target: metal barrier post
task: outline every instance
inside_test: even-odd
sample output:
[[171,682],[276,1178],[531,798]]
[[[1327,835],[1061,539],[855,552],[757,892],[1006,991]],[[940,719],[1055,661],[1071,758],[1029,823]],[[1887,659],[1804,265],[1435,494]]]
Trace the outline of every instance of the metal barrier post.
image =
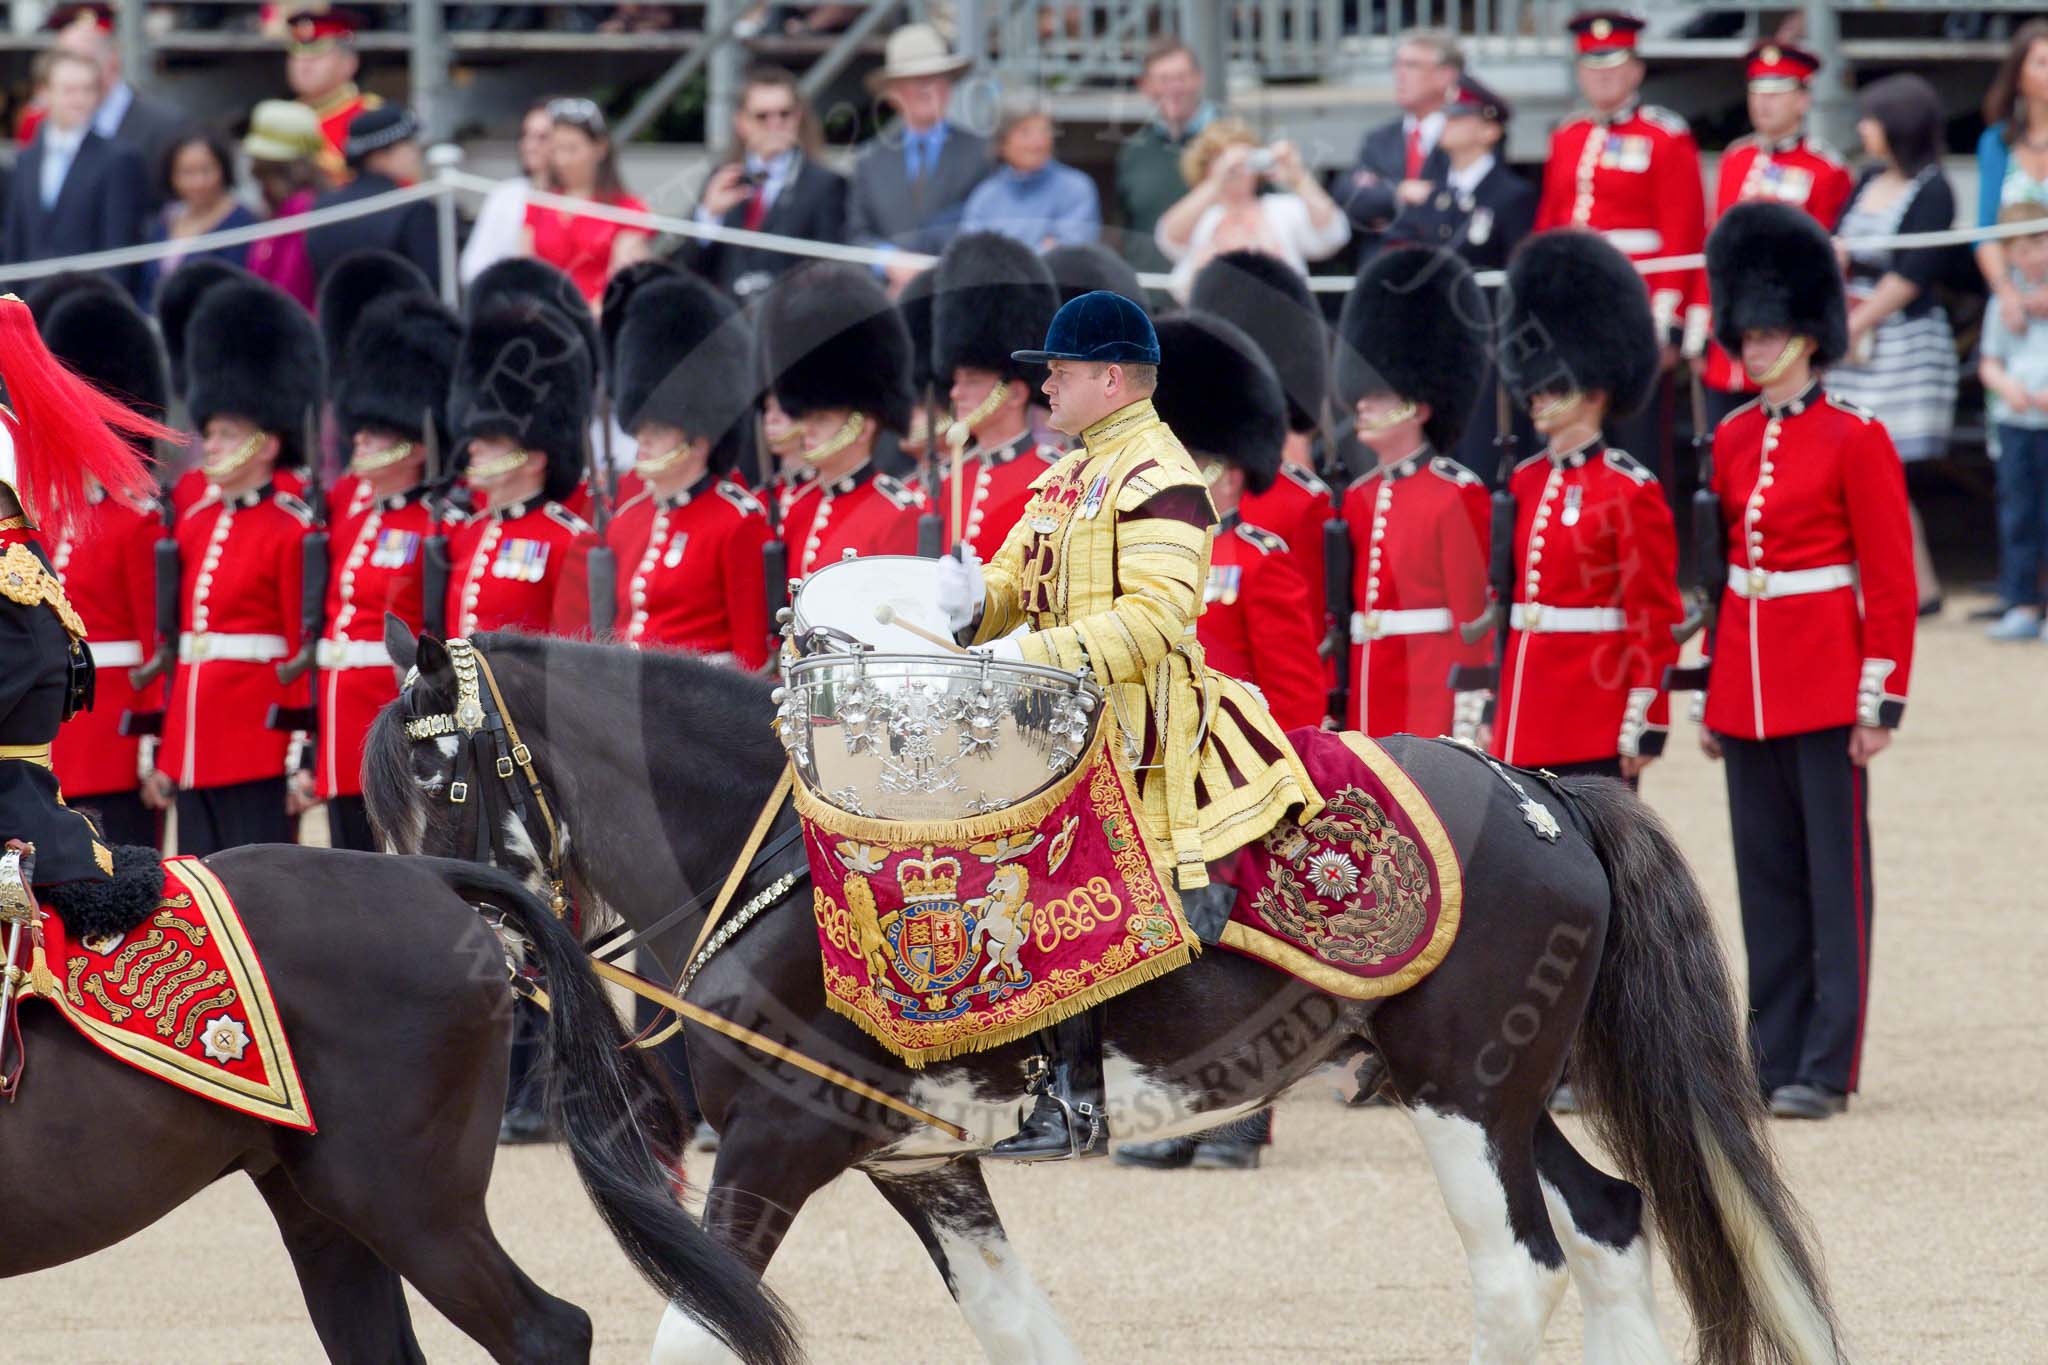
[[121,59],[122,75],[133,88],[143,91],[151,90],[156,82],[155,65],[150,53],[145,27],[147,0],[118,0],[116,8],[115,37]]
[[1220,0],[1181,0],[1181,37],[1195,53],[1203,69],[1205,96],[1220,108],[1227,102],[1227,82],[1225,25],[1227,21]]
[[705,26],[708,31],[722,35],[708,55],[704,120],[704,144],[714,162],[732,142],[732,117],[738,100],[743,54],[741,45],[733,40],[732,29],[742,9],[739,0],[709,0],[706,10]]
[[[441,0],[409,0],[410,36],[409,73],[411,88],[411,104],[422,125],[424,140],[430,143],[435,139],[448,136],[448,85],[450,65]],[[126,0],[138,4],[142,0]]]
[[430,146],[426,158],[433,175],[443,191],[435,200],[441,300],[452,309],[459,307],[456,190],[451,181],[452,174],[459,169],[463,158],[463,148],[450,142]]
[[1817,133],[1838,147],[1857,145],[1854,126],[1855,120],[1841,45],[1839,18],[1834,5],[1823,0],[1805,0],[1805,42],[1823,64],[1813,79],[1811,118]]

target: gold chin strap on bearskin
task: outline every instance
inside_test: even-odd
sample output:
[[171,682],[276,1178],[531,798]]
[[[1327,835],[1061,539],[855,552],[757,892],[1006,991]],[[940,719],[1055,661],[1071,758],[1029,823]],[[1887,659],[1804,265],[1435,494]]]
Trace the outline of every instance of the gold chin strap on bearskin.
[[504,477],[524,465],[532,456],[531,452],[523,448],[518,448],[501,456],[470,459],[467,470],[468,476],[472,481],[490,481]]
[[265,434],[259,431],[252,434],[227,455],[216,461],[206,461],[201,466],[203,476],[209,481],[217,484],[231,477],[248,464],[260,450]]
[[409,457],[415,448],[412,441],[400,441],[382,450],[355,457],[351,460],[350,471],[357,475],[368,475],[392,467]]
[[1361,436],[1377,434],[1401,425],[1414,417],[1418,410],[1417,405],[1411,400],[1404,399],[1384,416],[1373,422],[1357,421],[1354,428]]
[[1750,373],[1751,381],[1760,386],[1767,386],[1775,382],[1806,353],[1811,344],[1810,339],[1801,335],[1792,335],[1787,341],[1776,358],[1763,371]]
[[805,448],[802,452],[802,457],[808,464],[819,465],[842,452],[858,440],[865,430],[866,418],[863,413],[853,411],[825,442],[814,448]]

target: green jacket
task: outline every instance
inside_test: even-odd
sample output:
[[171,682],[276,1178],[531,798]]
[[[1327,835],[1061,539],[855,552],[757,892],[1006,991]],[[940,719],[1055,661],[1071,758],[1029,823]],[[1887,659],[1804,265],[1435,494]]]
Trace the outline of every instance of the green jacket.
[[1122,230],[1122,254],[1138,272],[1170,270],[1170,264],[1154,245],[1153,232],[1160,217],[1188,192],[1180,171],[1180,157],[1190,139],[1208,122],[1212,111],[1205,105],[1179,138],[1172,137],[1156,119],[1126,137],[1117,157],[1115,187]]

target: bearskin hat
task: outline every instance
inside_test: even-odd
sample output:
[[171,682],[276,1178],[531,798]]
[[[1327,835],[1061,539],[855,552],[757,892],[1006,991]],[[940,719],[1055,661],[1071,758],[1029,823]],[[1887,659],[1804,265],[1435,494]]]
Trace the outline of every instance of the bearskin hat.
[[63,295],[41,320],[39,330],[50,352],[76,373],[144,415],[161,420],[170,398],[165,362],[156,333],[140,310],[118,289],[79,288]]
[[1188,298],[1189,307],[1227,319],[1253,338],[1277,373],[1287,396],[1290,429],[1301,433],[1318,428],[1330,394],[1329,329],[1304,277],[1280,259],[1260,252],[1237,250],[1217,255],[1196,274]]
[[818,410],[841,409],[873,413],[884,426],[901,434],[907,432],[913,407],[911,341],[903,318],[874,280],[860,268],[821,262],[790,271],[767,294],[760,317],[760,344],[766,378],[780,406],[793,418]]
[[381,248],[364,248],[347,253],[334,263],[320,282],[317,298],[316,315],[329,365],[337,368],[330,375],[330,388],[338,390],[344,377],[339,367],[345,364],[348,340],[364,311],[382,298],[405,293],[433,294],[432,284],[415,264],[394,252]]
[[186,403],[190,422],[201,431],[214,415],[238,416],[281,438],[280,468],[302,467],[307,455],[303,437],[309,413],[317,414],[322,399],[323,355],[319,333],[304,307],[277,287],[253,278],[224,281],[205,292],[185,329]]
[[594,406],[594,379],[590,350],[583,333],[564,318],[558,305],[532,296],[501,294],[469,316],[458,350],[448,404],[448,420],[459,445],[484,436],[502,436],[547,457],[546,497],[558,500],[570,495],[583,473],[585,444]]
[[252,281],[256,278],[246,270],[219,257],[199,256],[185,261],[159,284],[155,308],[169,369],[169,376],[173,392],[184,393],[187,383],[185,366],[186,330],[202,298],[216,286],[231,281]]
[[733,468],[746,448],[750,414],[757,395],[752,328],[733,302],[696,276],[678,274],[644,284],[632,296],[618,329],[614,376],[619,424],[629,432],[645,421],[657,421],[712,441],[712,469],[722,472]]
[[1730,207],[1707,239],[1706,264],[1714,313],[1715,338],[1732,355],[1739,355],[1744,331],[1782,329],[1814,339],[1814,364],[1827,366],[1847,352],[1846,304],[1840,271],[1828,236],[1808,214],[1784,204],[1752,200]]
[[1452,451],[1462,434],[1486,376],[1492,323],[1489,305],[1466,264],[1451,252],[1424,246],[1396,246],[1384,249],[1363,268],[1346,300],[1340,319],[1336,372],[1338,393],[1347,405],[1371,394],[1390,394],[1431,408],[1423,431],[1437,451]]
[[674,278],[682,273],[667,259],[649,258],[627,265],[611,276],[604,290],[598,315],[598,325],[602,348],[602,367],[605,374],[615,374],[618,361],[618,334],[624,322],[630,302],[643,285]]
[[1658,339],[1643,278],[1619,250],[1595,233],[1582,229],[1553,229],[1527,238],[1511,260],[1507,281],[1508,296],[1499,324],[1499,362],[1503,374],[1520,401],[1540,392],[1600,390],[1609,396],[1611,416],[1624,417],[1638,411],[1647,399],[1659,368]]
[[455,314],[430,294],[399,293],[371,304],[362,313],[349,335],[332,394],[336,422],[345,447],[360,429],[375,427],[415,440],[422,439],[430,416],[441,451],[448,452],[452,445],[448,417],[449,390],[463,329]]
[[911,343],[912,366],[911,385],[917,401],[921,402],[938,378],[933,363],[934,304],[938,267],[930,266],[911,277],[897,296],[896,306],[904,321]]
[[1113,251],[1097,242],[1054,246],[1043,253],[1043,259],[1055,281],[1061,306],[1086,293],[1102,290],[1122,295],[1150,313],[1150,303],[1133,267]]
[[516,295],[538,300],[554,308],[577,328],[586,346],[595,382],[603,379],[603,342],[589,306],[566,272],[533,257],[508,257],[484,269],[468,286],[464,302],[464,322],[482,314],[500,300]]
[[1043,366],[1012,360],[1011,352],[1039,349],[1060,303],[1058,288],[1046,263],[1024,244],[992,231],[959,235],[947,246],[937,266],[932,329],[932,369],[943,382],[961,367],[984,370],[1037,387],[1045,373]]
[[1265,492],[1278,474],[1287,431],[1285,401],[1277,375],[1257,345],[1242,329],[1215,315],[1192,311],[1169,315],[1156,323],[1161,356],[1158,388],[1152,399],[1159,416],[1189,451],[1221,457],[1243,469],[1249,492]]
[[86,271],[65,271],[27,282],[21,292],[22,301],[39,324],[47,321],[57,305],[78,292],[112,293],[127,297],[126,292],[104,274]]

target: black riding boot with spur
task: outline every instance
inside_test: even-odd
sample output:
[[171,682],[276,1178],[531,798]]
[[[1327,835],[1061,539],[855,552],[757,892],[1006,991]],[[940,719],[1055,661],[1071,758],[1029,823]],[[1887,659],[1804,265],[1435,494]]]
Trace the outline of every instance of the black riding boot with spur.
[[1040,1035],[1048,1057],[1040,1059],[1046,1068],[1037,1081],[1037,1102],[1017,1134],[994,1145],[988,1156],[1023,1161],[1040,1161],[1102,1156],[1108,1152],[1109,1132],[1104,1110],[1105,1094],[1101,1039],[1101,1008],[1097,1006],[1067,1019]]

